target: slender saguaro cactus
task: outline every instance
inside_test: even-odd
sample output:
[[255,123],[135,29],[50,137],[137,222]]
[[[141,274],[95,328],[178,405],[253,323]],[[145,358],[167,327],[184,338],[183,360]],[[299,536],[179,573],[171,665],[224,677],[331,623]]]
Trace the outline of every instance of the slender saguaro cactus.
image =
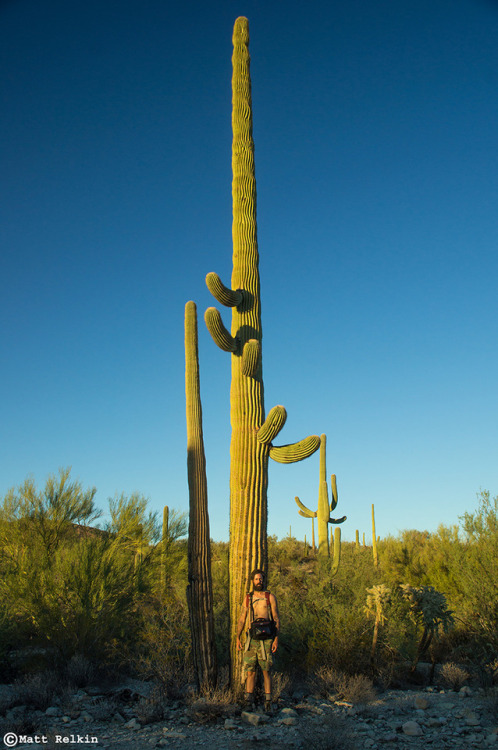
[[378,568],[379,560],[378,562],[377,540],[376,533],[375,524],[374,503],[371,507],[372,509],[372,544],[373,556],[374,566]]
[[327,481],[326,478],[326,434],[321,434],[320,439],[319,491],[317,511],[311,511],[302,503],[298,497],[294,497],[299,509],[298,511],[301,516],[311,518],[317,518],[318,536],[318,554],[325,556],[329,556],[328,524],[336,524],[343,523],[346,519],[346,515],[338,519],[330,517],[330,512],[334,510],[337,505],[338,499],[336,476],[332,474],[331,479],[332,500],[329,505]]
[[161,540],[161,553],[160,557],[161,561],[160,575],[161,587],[161,596],[164,598],[166,591],[166,587],[167,583],[166,578],[166,557],[169,534],[169,507],[165,504],[163,511],[162,535]]
[[340,563],[341,551],[341,528],[337,526],[334,530],[333,556],[333,561],[331,573],[333,576],[337,574],[339,567]]
[[194,665],[198,690],[215,687],[217,678],[216,650],[214,636],[214,628],[209,525],[206,470],[202,425],[198,353],[197,317],[195,302],[187,302],[185,310],[186,404],[187,436],[187,459],[189,494],[188,574],[187,599],[188,603]]
[[231,334],[223,325],[217,308],[209,308],[205,314],[206,325],[216,344],[223,350],[231,353],[231,417],[230,514],[229,601],[231,628],[231,681],[234,686],[241,671],[242,658],[236,647],[236,627],[242,601],[250,583],[250,573],[255,568],[267,569],[267,505],[268,457],[282,463],[294,462],[305,458],[318,449],[320,438],[313,435],[295,444],[276,447],[272,442],[287,420],[284,406],[273,406],[265,420],[262,367],[262,336],[258,247],[256,219],[256,189],[253,139],[248,20],[240,16],[235,22],[233,34],[232,119],[233,141],[232,147],[233,249],[233,265],[231,288],[225,286],[216,273],[208,273],[206,280],[208,289],[221,304],[232,308]]
[[358,550],[360,549],[359,530],[356,530],[355,535],[355,546],[356,550]]

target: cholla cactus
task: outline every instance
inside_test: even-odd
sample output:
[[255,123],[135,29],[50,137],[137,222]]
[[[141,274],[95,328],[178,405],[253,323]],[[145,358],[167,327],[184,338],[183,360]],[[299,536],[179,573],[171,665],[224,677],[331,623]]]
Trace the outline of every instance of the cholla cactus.
[[216,308],[209,308],[205,314],[206,325],[216,344],[231,355],[232,380],[231,385],[230,510],[229,604],[231,628],[231,684],[235,685],[242,666],[242,654],[236,649],[236,627],[244,595],[249,586],[251,570],[257,568],[267,569],[267,506],[268,458],[284,464],[301,460],[318,450],[320,437],[312,436],[292,445],[276,446],[272,443],[286,421],[286,410],[279,405],[272,408],[265,419],[262,367],[262,336],[259,267],[256,218],[256,189],[252,124],[251,84],[249,66],[249,28],[247,18],[236,19],[233,35],[232,119],[233,139],[232,151],[233,243],[233,269],[230,289],[225,286],[216,273],[209,273],[206,278],[208,288],[218,302],[232,308],[231,333],[226,329]]
[[385,609],[391,600],[391,589],[383,584],[379,584],[367,590],[367,598],[364,610],[367,617],[371,617],[375,620],[371,654],[371,664],[374,665],[376,647],[378,639],[379,627],[384,624],[387,619]]
[[338,519],[332,518],[330,514],[335,508],[338,502],[338,496],[336,478],[334,474],[331,477],[331,483],[332,499],[329,505],[327,481],[326,480],[326,434],[321,434],[320,439],[319,489],[317,511],[311,511],[300,501],[299,497],[294,497],[299,509],[298,511],[301,516],[309,518],[317,518],[318,536],[318,551],[320,555],[329,556],[328,524],[338,524],[342,523],[347,519],[346,515]]
[[446,632],[453,626],[454,622],[452,611],[448,609],[446,599],[444,595],[431,586],[412,587],[408,584],[402,584],[400,588],[402,597],[409,602],[411,614],[415,623],[423,627],[423,632],[411,669],[414,671],[420,658],[428,649],[434,637],[438,636],[440,629]]

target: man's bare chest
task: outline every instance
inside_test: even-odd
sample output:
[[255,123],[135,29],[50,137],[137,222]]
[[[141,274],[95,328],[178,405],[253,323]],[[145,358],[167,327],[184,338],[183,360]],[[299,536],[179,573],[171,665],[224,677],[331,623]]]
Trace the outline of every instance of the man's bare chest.
[[259,618],[268,619],[271,617],[267,600],[265,596],[261,597],[253,596],[253,610],[255,619]]

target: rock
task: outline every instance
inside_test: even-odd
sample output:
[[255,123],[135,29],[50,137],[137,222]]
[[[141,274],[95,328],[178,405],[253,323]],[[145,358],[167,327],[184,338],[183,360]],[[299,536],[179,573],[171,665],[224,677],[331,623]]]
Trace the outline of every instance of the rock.
[[282,724],[286,726],[294,726],[298,724],[298,722],[297,718],[290,716],[283,718],[281,721]]
[[131,719],[131,720],[124,724],[124,729],[138,730],[141,728],[141,724],[138,722],[136,718]]
[[397,739],[397,734],[394,732],[390,732],[385,734],[381,739],[385,742],[395,742]]
[[417,736],[422,735],[422,730],[420,726],[417,722],[413,721],[407,721],[402,725],[402,729],[403,733],[409,736]]
[[68,723],[72,720],[70,716],[66,715],[64,715],[61,717],[61,721],[64,723]]
[[415,708],[425,710],[430,707],[428,706],[430,705],[428,699],[423,696],[416,695],[414,703],[415,707]]
[[498,735],[497,733],[493,733],[486,736],[485,741],[486,745],[490,746],[494,746],[497,745],[498,747]]
[[86,713],[85,711],[81,713],[80,717],[83,721],[87,722],[91,722],[93,721],[93,717],[87,712]]
[[158,740],[156,746],[164,747],[168,746],[171,740],[182,740],[186,739],[186,735],[181,732],[172,731],[168,731],[166,736]]
[[56,717],[60,715],[60,709],[54,706],[50,706],[50,707],[46,709],[45,714],[47,716]]
[[247,711],[243,711],[241,714],[242,721],[253,726],[258,726],[262,723],[263,719],[262,715],[255,713]]
[[467,697],[471,695],[472,693],[472,689],[468,686],[462,686],[462,687],[459,691],[459,697]]
[[441,717],[431,717],[426,720],[426,726],[430,728],[440,727],[446,723],[446,720]]
[[226,718],[224,724],[224,728],[227,730],[234,730],[238,729],[238,725],[236,723],[233,719],[230,719]]
[[480,724],[480,720],[476,713],[473,711],[469,710],[467,711],[466,711],[464,715],[465,719],[465,723],[469,726],[479,726]]
[[292,717],[297,718],[298,714],[297,713],[294,709],[290,708],[283,708],[280,712],[280,716],[283,717]]

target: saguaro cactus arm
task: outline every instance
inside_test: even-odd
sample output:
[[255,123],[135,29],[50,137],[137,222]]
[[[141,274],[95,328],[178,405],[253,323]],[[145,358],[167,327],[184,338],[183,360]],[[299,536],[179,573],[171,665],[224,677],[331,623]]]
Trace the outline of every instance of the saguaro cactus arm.
[[277,405],[271,409],[265,421],[258,431],[257,436],[258,441],[263,444],[270,444],[283,427],[287,418],[287,414],[285,409],[282,405]]
[[244,346],[242,356],[242,373],[247,377],[253,377],[257,372],[259,365],[261,350],[261,344],[255,339],[249,339]]
[[224,351],[233,353],[237,351],[238,347],[238,343],[236,338],[232,337],[223,324],[219,311],[213,307],[209,307],[205,313],[205,319],[206,325],[216,345]]
[[[332,473],[331,477],[331,481],[332,499],[330,505],[330,511],[333,511],[337,505],[338,501],[338,495],[336,475]],[[330,516],[327,523],[336,524],[341,524],[347,519],[346,515],[342,517],[337,519]]]
[[242,303],[243,297],[241,290],[233,290],[225,286],[216,272],[209,272],[206,277],[206,284],[209,290],[216,300],[225,306],[230,307],[235,307]]
[[317,435],[312,435],[296,443],[282,446],[272,446],[270,449],[270,458],[279,463],[293,463],[304,459],[310,456],[319,448],[320,443],[320,439]]
[[309,510],[300,500],[296,495],[295,500],[299,508],[298,512],[301,516],[309,518],[313,518],[317,517],[317,513],[318,512]]
[[332,473],[331,478],[331,488],[332,498],[330,504],[330,511],[333,511],[337,505],[338,501],[338,495],[336,475]]

